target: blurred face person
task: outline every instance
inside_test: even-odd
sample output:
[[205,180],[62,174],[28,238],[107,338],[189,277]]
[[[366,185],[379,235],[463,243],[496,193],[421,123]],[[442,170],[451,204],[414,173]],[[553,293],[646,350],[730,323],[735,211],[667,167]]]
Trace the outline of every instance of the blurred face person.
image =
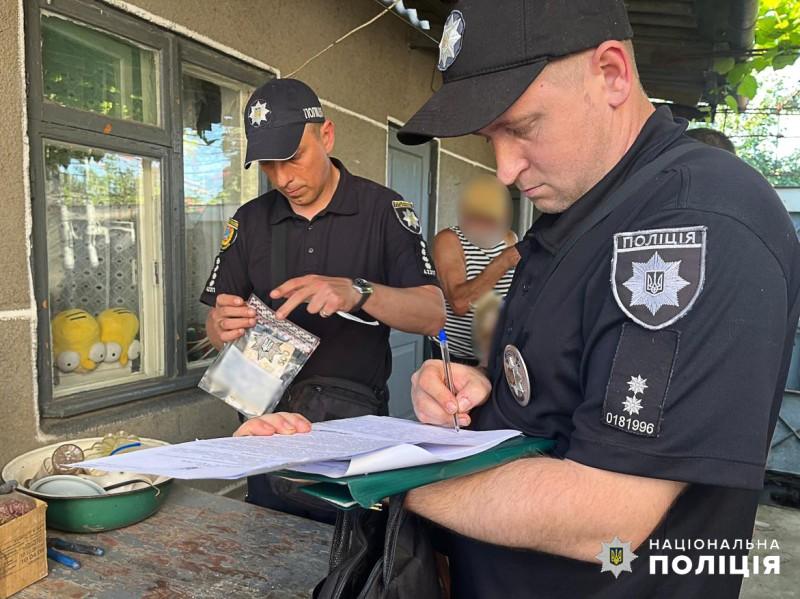
[[507,188],[496,177],[489,175],[480,175],[469,182],[460,196],[459,203],[458,224],[465,236],[476,245],[483,248],[490,248],[495,246],[503,240],[508,234],[511,222],[511,199]]
[[275,160],[259,162],[260,167],[272,184],[295,208],[300,210],[312,208],[316,202],[322,198],[329,200],[338,182],[338,173],[328,157],[334,148],[335,130],[332,122],[327,120],[321,124],[307,124],[296,152],[290,159],[281,161]]

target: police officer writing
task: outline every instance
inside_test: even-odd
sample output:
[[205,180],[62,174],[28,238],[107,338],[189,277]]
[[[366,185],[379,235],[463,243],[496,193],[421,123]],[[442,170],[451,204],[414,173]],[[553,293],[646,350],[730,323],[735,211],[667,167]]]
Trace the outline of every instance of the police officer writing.
[[[418,418],[446,426],[457,411],[461,425],[482,429],[511,428],[557,441],[554,456],[521,460],[489,471],[416,489],[407,495],[407,508],[451,530],[448,546],[454,597],[737,597],[744,572],[755,575],[758,556],[747,556],[768,449],[783,391],[799,309],[800,249],[791,221],[774,191],[758,173],[732,155],[689,139],[667,108],[654,109],[638,79],[626,10],[621,0],[510,1],[501,3],[461,0],[445,22],[438,65],[444,84],[399,133],[401,141],[417,144],[434,136],[480,135],[494,146],[499,180],[517,186],[543,214],[516,248],[522,256],[495,335],[489,374],[454,363],[455,396],[446,388],[441,361],[428,361],[413,377],[413,400]],[[767,561],[774,574],[780,555]]]
[[[349,173],[341,162],[331,157],[335,136],[334,124],[325,118],[317,95],[304,83],[290,79],[273,79],[256,90],[244,108],[247,142],[246,167],[256,161],[274,189],[242,206],[230,220],[201,301],[213,307],[206,318],[207,334],[217,349],[235,339],[255,324],[255,312],[244,304],[251,292],[273,306],[280,318],[287,318],[321,338],[321,342],[277,408],[302,414],[311,421],[388,412],[387,381],[391,372],[390,328],[430,335],[440,331],[445,320],[443,299],[413,205],[385,187]],[[273,507],[284,507],[260,498],[270,491],[255,490],[250,479],[249,500]],[[261,430],[269,425],[256,419],[242,425],[242,434]]]

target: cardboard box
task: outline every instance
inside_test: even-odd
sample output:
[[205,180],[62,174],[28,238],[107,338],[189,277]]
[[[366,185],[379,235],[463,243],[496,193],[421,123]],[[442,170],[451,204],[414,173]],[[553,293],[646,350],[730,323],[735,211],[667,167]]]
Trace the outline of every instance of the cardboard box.
[[48,572],[46,552],[46,537],[45,520],[46,504],[32,497],[37,506],[31,511],[0,526],[0,599],[5,599],[46,576]]

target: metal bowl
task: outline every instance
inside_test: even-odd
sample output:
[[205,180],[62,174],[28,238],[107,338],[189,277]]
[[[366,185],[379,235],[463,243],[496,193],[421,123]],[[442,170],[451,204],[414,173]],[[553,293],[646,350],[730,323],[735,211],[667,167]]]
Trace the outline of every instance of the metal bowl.
[[[165,477],[155,479],[152,487],[148,487],[103,495],[90,495],[74,497],[63,497],[35,491],[23,486],[23,481],[30,479],[39,471],[45,458],[49,457],[64,441],[30,451],[13,459],[3,468],[1,474],[3,481],[16,480],[19,484],[19,491],[38,498],[47,503],[46,521],[49,527],[68,532],[91,533],[110,530],[127,526],[143,520],[158,511],[168,495],[171,488],[173,479]],[[68,441],[87,451],[96,442],[101,441],[102,436]],[[160,440],[141,438],[142,448],[170,445]]]

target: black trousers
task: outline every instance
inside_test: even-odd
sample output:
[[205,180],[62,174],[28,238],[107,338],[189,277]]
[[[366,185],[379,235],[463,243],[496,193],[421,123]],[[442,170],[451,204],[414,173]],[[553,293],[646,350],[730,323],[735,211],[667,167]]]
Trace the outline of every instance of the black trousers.
[[330,504],[300,491],[300,484],[269,474],[248,477],[247,481],[248,489],[245,501],[252,504],[301,517],[333,525],[336,520],[337,509]]
[[[303,493],[300,489],[303,485],[271,474],[264,474],[248,477],[247,481],[248,487],[246,502],[324,523],[335,524],[337,509],[327,502]],[[342,407],[343,413],[337,414],[330,412],[325,416],[321,416],[322,420],[368,414],[388,415],[388,388],[374,390],[374,400],[354,408],[352,403]],[[304,409],[292,410],[291,390],[279,404],[275,411],[297,411],[304,413]],[[313,421],[320,419],[311,417],[311,413],[302,414]],[[364,386],[360,392],[370,392]],[[330,405],[329,409],[335,409],[335,405]],[[241,421],[245,419],[240,415]]]

